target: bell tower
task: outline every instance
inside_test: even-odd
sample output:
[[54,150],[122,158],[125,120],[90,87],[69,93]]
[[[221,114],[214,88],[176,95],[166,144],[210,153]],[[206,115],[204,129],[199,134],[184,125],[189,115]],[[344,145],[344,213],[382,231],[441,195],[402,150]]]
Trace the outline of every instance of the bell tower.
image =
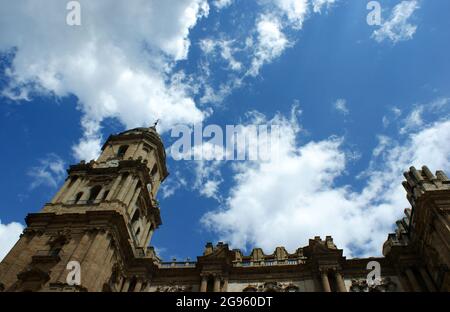
[[[160,184],[168,175],[165,160],[165,153],[162,141],[155,127],[132,129],[116,135],[111,135],[102,147],[102,152],[98,159],[88,162],[83,161],[70,167],[65,183],[49,203],[38,213],[29,214],[26,219],[27,226],[19,240],[0,265],[0,287],[7,291],[101,291],[107,288],[114,270],[118,267],[126,269],[127,265],[141,258],[151,258],[154,254],[146,251],[153,233],[161,224],[160,211],[156,197]],[[72,283],[67,277],[74,264],[79,264],[80,283]]]

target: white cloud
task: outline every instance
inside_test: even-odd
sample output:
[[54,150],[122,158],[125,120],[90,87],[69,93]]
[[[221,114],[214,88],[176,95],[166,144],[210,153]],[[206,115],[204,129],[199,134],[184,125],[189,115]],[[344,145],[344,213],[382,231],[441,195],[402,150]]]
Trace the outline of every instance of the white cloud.
[[383,22],[379,29],[375,30],[372,35],[372,36],[376,41],[381,42],[388,39],[395,43],[411,39],[417,30],[417,26],[410,23],[408,21],[415,11],[419,8],[419,4],[417,0],[406,0],[408,1],[403,1],[394,7],[391,15],[389,19]]
[[33,180],[30,186],[31,189],[34,189],[42,185],[48,186],[49,187],[56,188],[63,179],[66,173],[65,170],[65,163],[58,155],[54,154],[50,154],[44,159],[39,160],[39,165],[31,168],[27,173]]
[[0,219],[0,263],[18,240],[24,228],[20,223],[14,222],[7,224],[2,224]]
[[321,13],[322,8],[325,7],[328,9],[329,7],[335,3],[336,3],[337,0],[312,0],[313,10],[316,13]]
[[[450,121],[441,121],[428,125],[417,132],[409,133],[406,141],[400,143],[390,138],[381,138],[379,146],[375,149],[373,161],[364,173],[367,181],[361,190],[354,190],[348,185],[336,185],[336,179],[346,174],[348,157],[343,148],[342,139],[333,137],[320,141],[315,141],[299,146],[295,143],[298,135],[298,126],[281,116],[277,116],[283,130],[284,136],[277,146],[279,157],[267,162],[247,162],[234,166],[234,184],[222,208],[208,213],[201,219],[204,225],[219,234],[221,240],[228,241],[234,248],[261,247],[269,252],[281,243],[291,250],[306,245],[309,239],[317,235],[332,235],[338,247],[343,248],[348,256],[380,255],[382,245],[397,219],[402,216],[404,208],[409,206],[405,198],[405,193],[401,185],[403,172],[412,165],[419,167],[425,164],[434,169],[450,170],[450,146],[442,143],[450,141]],[[385,148],[389,142],[389,149]]]
[[222,146],[217,146],[209,142],[203,142],[203,144],[193,147],[191,152],[195,158],[200,160],[195,161],[194,166],[195,180],[193,186],[201,195],[207,198],[213,198],[220,201],[221,197],[219,191],[219,187],[223,180],[220,169],[223,163],[222,159],[226,157],[226,152]]
[[395,121],[396,120],[401,116],[402,112],[399,108],[395,107],[394,107],[390,109],[390,114],[388,115],[383,116],[382,121],[383,127],[386,128],[391,124],[391,121]]
[[278,18],[263,14],[257,24],[257,32],[258,36],[255,53],[249,73],[252,76],[257,76],[261,67],[265,64],[269,63],[282,54],[283,52],[290,44],[287,38],[282,31],[282,25]]
[[344,99],[338,99],[334,104],[334,108],[338,111],[344,115],[348,115],[349,114],[349,110],[347,106],[347,101]]
[[[16,48],[9,74],[10,84],[3,94],[18,97],[25,98],[36,93],[50,94],[60,98],[74,93],[79,100],[79,107],[84,114],[83,126],[95,123],[97,130],[102,120],[109,117],[118,118],[127,128],[151,124],[155,119],[161,119],[161,130],[165,129],[178,122],[199,122],[205,114],[197,108],[189,93],[189,86],[182,81],[172,79],[174,64],[179,60],[186,59],[190,44],[188,36],[190,29],[196,25],[198,19],[208,15],[209,8],[206,0],[185,0],[163,1],[136,0],[131,2],[99,0],[93,1],[81,1],[81,26],[69,26],[65,24],[67,11],[64,3],[58,0],[47,0],[45,6],[32,0],[5,2],[0,13],[0,50],[5,51]],[[85,136],[74,149],[76,158],[89,159],[98,151],[99,133],[92,133],[92,126],[85,128]]]
[[215,0],[212,2],[215,7],[220,10],[221,9],[225,8],[231,5],[233,1],[234,0]]
[[[426,123],[425,116],[430,114],[438,118],[446,118],[450,117],[449,110],[450,112],[450,98],[442,97],[435,100],[425,104],[421,104],[415,105],[413,109],[402,122],[402,128],[398,131],[402,134],[421,129]],[[398,117],[400,113],[394,110],[394,114]]]
[[162,198],[168,198],[174,195],[177,190],[183,187],[187,187],[187,182],[185,178],[181,175],[180,171],[175,171],[175,173],[171,179],[169,179],[162,184],[160,188],[160,193],[162,193]]
[[413,110],[404,121],[404,127],[400,129],[400,133],[403,134],[408,132],[409,131],[414,130],[414,128],[418,128],[422,126],[424,123],[422,116],[424,107],[420,106],[419,107]]
[[303,23],[307,15],[309,3],[308,0],[271,0],[280,10],[288,19],[292,27],[299,29],[302,28]]
[[384,152],[385,152],[388,147],[392,144],[392,139],[387,136],[383,135],[379,135],[378,138],[378,146],[374,149],[372,154],[374,157],[378,157],[379,156]]
[[234,71],[238,71],[242,68],[242,64],[236,60],[233,54],[236,52],[236,48],[233,47],[234,40],[222,40],[204,39],[200,41],[200,47],[205,54],[210,54],[214,53],[215,49],[219,47],[221,57],[227,62],[230,69]]
[[[206,72],[210,73],[209,66],[211,62],[217,55],[217,47],[220,51],[220,57],[228,63],[228,70],[232,72],[227,72],[227,83],[218,83],[216,87],[209,81],[202,84],[203,93],[200,102],[218,104],[235,89],[243,86],[246,78],[259,76],[262,67],[272,62],[281,56],[287,48],[292,47],[295,43],[293,32],[301,29],[305,20],[309,17],[311,12],[319,14],[324,7],[328,8],[337,1],[333,0],[260,0],[256,3],[260,6],[255,15],[254,27],[245,31],[240,30],[236,33],[226,35],[228,37],[219,39],[209,38],[200,41],[200,47],[208,59]],[[215,70],[222,66],[215,66]],[[245,16],[246,20],[251,16]]]

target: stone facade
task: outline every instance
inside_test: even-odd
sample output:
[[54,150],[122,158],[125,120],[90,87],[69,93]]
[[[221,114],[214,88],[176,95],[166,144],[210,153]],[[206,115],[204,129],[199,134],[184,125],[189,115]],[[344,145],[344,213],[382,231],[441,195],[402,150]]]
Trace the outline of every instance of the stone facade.
[[[403,184],[412,207],[405,210],[405,217],[397,222],[397,231],[389,236],[383,247],[383,257],[360,259],[346,259],[330,237],[311,239],[308,245],[290,254],[281,246],[271,254],[266,254],[257,247],[247,256],[239,250],[231,250],[225,243],[207,244],[203,253],[196,261],[175,262],[162,262],[149,245],[153,233],[161,224],[160,210],[156,198],[159,186],[168,175],[163,144],[155,129],[151,127],[133,129],[108,138],[98,159],[88,163],[82,162],[70,167],[64,185],[48,204],[38,213],[29,214],[26,219],[27,227],[14,247],[0,264],[0,291],[36,291],[151,292],[225,291],[240,292],[310,292],[314,291],[357,292],[450,291],[450,180],[439,170],[434,176],[427,167],[417,170],[412,167],[405,175],[406,180]],[[376,284],[367,279],[367,263],[375,261],[381,266],[381,275]],[[81,265],[81,283],[71,283],[67,278],[71,268],[68,264],[75,261]]]

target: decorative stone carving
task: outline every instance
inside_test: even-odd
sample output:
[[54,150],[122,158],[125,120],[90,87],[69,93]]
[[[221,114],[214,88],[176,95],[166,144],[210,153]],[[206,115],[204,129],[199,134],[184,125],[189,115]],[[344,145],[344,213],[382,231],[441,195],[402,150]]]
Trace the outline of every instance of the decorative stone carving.
[[170,286],[158,286],[156,290],[156,292],[188,292],[192,291],[192,286],[188,285],[174,285]]
[[298,287],[291,283],[271,282],[267,282],[265,283],[255,284],[251,284],[247,286],[243,289],[243,292],[298,292]]
[[356,279],[352,280],[352,284],[350,288],[351,293],[352,292],[393,292],[397,290],[397,284],[392,281],[389,277],[381,278],[381,282],[373,285],[368,284],[366,279]]

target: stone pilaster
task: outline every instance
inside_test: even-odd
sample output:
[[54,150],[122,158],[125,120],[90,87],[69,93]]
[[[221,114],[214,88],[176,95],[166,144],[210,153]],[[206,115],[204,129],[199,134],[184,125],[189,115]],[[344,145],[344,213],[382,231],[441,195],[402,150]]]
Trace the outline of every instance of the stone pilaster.
[[328,277],[328,274],[326,270],[323,270],[319,273],[321,274],[322,288],[323,292],[331,292],[331,289]]
[[216,275],[215,277],[214,275],[214,286],[213,291],[216,292],[220,292],[220,287],[221,281],[220,276]]
[[119,175],[114,181],[109,192],[107,198],[106,196],[106,201],[111,201],[113,199],[119,185],[122,179],[122,175]]
[[406,274],[414,292],[420,292],[421,290],[421,288],[412,270],[408,268],[405,271]]
[[430,292],[436,292],[437,290],[434,284],[425,268],[421,267],[420,270],[419,269],[422,278],[425,282],[427,289]]
[[207,280],[208,282],[207,276],[202,276],[201,281],[200,288],[200,292],[206,292],[207,290]]
[[335,273],[335,277],[339,293],[340,292],[347,292],[347,289],[346,289],[344,280],[340,272],[336,271]]

